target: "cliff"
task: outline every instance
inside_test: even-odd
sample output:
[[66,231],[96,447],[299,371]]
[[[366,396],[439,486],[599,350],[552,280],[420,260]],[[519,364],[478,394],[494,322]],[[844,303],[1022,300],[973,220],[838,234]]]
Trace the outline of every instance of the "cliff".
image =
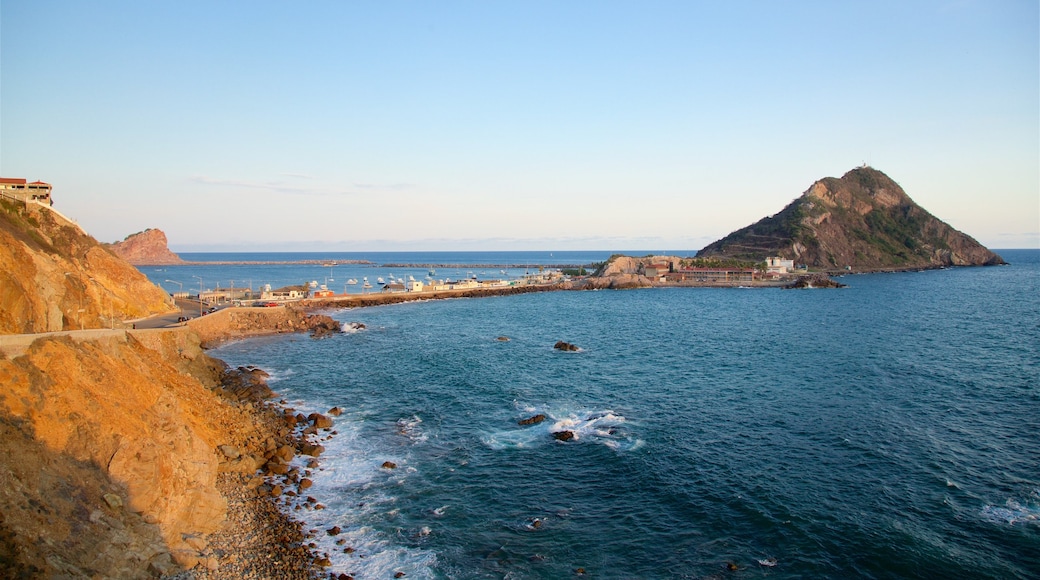
[[[149,330],[121,329],[121,319],[174,310],[170,298],[140,273],[65,218],[42,206],[0,202],[0,407],[0,578],[150,578],[175,575],[192,568],[191,577],[245,577],[310,578],[318,566],[304,544],[301,527],[280,511],[264,481],[295,487],[310,471],[287,470],[275,457],[290,458],[297,449],[314,449],[289,411],[265,400],[272,395],[257,370],[232,370],[204,353],[199,335],[190,326]],[[204,330],[215,339],[237,332],[313,330],[318,337],[340,329],[329,317],[294,312],[281,317],[250,316],[228,328],[210,327],[220,319],[206,320]],[[257,472],[265,464],[281,471]]]
[[121,325],[123,320],[130,320],[175,310],[172,299],[131,265],[114,255],[76,225],[45,207],[0,200],[0,334],[46,332],[84,328],[105,328]]
[[216,449],[233,437],[227,427],[251,429],[250,415],[220,398],[186,370],[208,368],[213,385],[223,365],[203,355],[197,341],[186,330],[178,333],[155,330],[149,348],[126,332],[110,331],[108,337],[79,341],[69,337],[40,337],[20,357],[0,360],[0,426],[4,431],[0,446],[5,447],[0,472],[0,561],[31,576],[71,576],[140,577],[174,570],[173,560],[185,563],[198,556],[198,542],[223,524],[227,504],[215,487],[219,461]]
[[856,270],[909,269],[955,266],[1004,264],[1003,259],[968,236],[940,220],[915,203],[896,182],[880,171],[866,166],[851,170],[839,179],[829,177],[817,181],[802,195],[778,213],[732,233],[699,251],[697,257],[723,257],[762,261],[768,256],[780,256],[811,267],[825,269],[850,267]]
[[144,231],[130,235],[122,241],[109,245],[112,252],[129,263],[135,265],[173,265],[185,263],[178,255],[169,250],[168,243],[165,233],[157,229],[148,229]]

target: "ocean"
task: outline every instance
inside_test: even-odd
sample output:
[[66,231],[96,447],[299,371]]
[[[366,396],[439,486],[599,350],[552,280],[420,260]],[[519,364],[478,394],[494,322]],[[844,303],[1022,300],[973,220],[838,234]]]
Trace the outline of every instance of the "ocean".
[[[425,302],[329,312],[337,321],[364,323],[368,328],[322,340],[286,334],[227,343],[212,353],[232,365],[257,365],[271,373],[270,386],[304,414],[342,407],[308,493],[327,509],[288,509],[317,532],[313,540],[332,560],[331,571],[361,578],[410,578],[1040,578],[1040,250],[1000,251],[1011,266],[845,276],[845,290],[690,288],[545,293]],[[404,256],[378,262],[536,265],[532,256],[498,256],[451,261]],[[228,266],[191,266],[208,279],[228,278]],[[578,353],[553,350],[558,339],[576,344]],[[540,413],[547,419],[526,427],[518,422]],[[553,432],[573,431],[571,441],[556,441]],[[577,263],[607,258],[591,252]]]
[[[203,291],[247,287],[257,291],[302,285],[324,286],[337,293],[364,293],[363,282],[367,278],[372,286],[367,292],[379,291],[379,279],[401,278],[452,280],[476,277],[481,280],[498,279],[516,279],[544,268],[560,266],[586,266],[607,260],[612,252],[580,251],[538,252],[399,252],[187,253],[178,254],[189,264],[165,266],[146,266],[140,268],[151,280],[171,293],[182,291],[197,295],[201,286]],[[671,255],[694,255],[693,251],[656,251]],[[647,255],[646,251],[626,255]]]

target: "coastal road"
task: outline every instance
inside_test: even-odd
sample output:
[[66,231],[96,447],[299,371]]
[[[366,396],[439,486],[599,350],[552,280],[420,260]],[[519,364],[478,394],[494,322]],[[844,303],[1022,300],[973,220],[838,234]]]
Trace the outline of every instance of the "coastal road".
[[[169,313],[138,320],[132,322],[135,328],[141,329],[152,328],[163,328],[177,325],[179,322],[178,318],[195,318],[200,316],[200,306],[197,301],[177,299],[175,302],[179,310]],[[208,311],[211,306],[203,305],[203,311]],[[217,306],[218,310],[227,306]]]

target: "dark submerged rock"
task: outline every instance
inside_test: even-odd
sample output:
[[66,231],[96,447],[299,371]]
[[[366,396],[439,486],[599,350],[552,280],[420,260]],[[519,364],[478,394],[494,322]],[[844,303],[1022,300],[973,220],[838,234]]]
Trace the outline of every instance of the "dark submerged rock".
[[518,422],[519,425],[524,426],[537,424],[542,422],[546,419],[546,415],[542,414],[538,414],[533,416],[526,419],[523,419]]
[[843,288],[848,286],[833,280],[824,274],[810,274],[799,277],[793,282],[782,287],[785,289],[820,288]]

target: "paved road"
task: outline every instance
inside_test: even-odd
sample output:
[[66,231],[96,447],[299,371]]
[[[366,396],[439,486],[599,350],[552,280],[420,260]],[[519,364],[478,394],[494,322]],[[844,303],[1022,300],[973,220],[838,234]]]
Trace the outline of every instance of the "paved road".
[[[179,323],[181,318],[195,318],[200,316],[200,307],[197,301],[176,299],[176,304],[180,309],[171,313],[155,316],[145,319],[134,321],[134,327],[139,329],[150,328],[160,328],[174,326]],[[203,305],[203,312],[207,311],[212,307]],[[214,307],[219,310],[227,306],[225,305]]]

